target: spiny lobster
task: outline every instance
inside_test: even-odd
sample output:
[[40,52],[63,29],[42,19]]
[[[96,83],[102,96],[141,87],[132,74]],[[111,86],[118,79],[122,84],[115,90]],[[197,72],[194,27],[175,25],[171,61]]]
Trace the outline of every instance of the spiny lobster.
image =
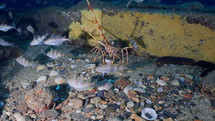
[[99,24],[97,19],[94,14],[93,9],[90,4],[89,0],[86,0],[89,8],[96,24],[97,24],[98,29],[103,38],[103,42],[98,40],[97,38],[92,35],[92,34],[82,27],[82,30],[86,32],[96,40],[98,41],[98,43],[103,47],[95,47],[89,52],[93,52],[90,58],[91,62],[92,60],[96,61],[100,53],[104,64],[105,62],[105,55],[109,54],[109,57],[113,58],[112,63],[114,63],[115,59],[116,58],[120,58],[120,54],[121,56],[121,60],[123,64],[124,62],[124,57],[125,55],[123,54],[126,54],[126,63],[128,63],[128,49],[132,47],[125,47],[121,49],[116,47],[115,47],[109,43],[101,29],[101,26]]

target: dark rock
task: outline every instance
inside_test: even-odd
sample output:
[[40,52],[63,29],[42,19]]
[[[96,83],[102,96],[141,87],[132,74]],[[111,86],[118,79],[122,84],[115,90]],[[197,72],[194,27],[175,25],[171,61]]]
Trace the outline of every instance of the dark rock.
[[56,29],[58,28],[58,25],[53,21],[52,21],[48,23],[49,27]]
[[98,92],[97,91],[96,96],[101,98],[104,99],[106,98],[104,94],[105,90],[102,90]]

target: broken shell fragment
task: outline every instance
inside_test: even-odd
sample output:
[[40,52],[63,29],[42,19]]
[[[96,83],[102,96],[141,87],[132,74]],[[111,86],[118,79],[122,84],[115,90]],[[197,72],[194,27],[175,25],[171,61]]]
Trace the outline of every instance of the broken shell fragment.
[[155,120],[157,117],[158,116],[155,110],[151,108],[144,108],[142,111],[141,116],[147,120]]

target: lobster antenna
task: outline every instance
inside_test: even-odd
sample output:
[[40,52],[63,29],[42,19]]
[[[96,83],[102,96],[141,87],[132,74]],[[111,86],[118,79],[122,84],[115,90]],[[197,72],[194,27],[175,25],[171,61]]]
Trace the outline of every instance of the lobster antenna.
[[109,45],[109,44],[105,36],[104,35],[104,34],[101,29],[101,27],[98,22],[93,12],[93,9],[91,5],[90,4],[89,0],[86,0],[89,8],[94,19],[96,24],[97,24],[98,30],[99,28],[100,33],[102,36],[104,40],[105,44]]

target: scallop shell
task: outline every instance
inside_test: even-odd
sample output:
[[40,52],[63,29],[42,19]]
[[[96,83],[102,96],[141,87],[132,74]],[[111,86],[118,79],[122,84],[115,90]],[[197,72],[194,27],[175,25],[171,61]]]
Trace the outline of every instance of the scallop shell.
[[157,117],[158,116],[155,110],[151,108],[144,108],[142,111],[141,116],[147,120],[155,120]]
[[80,91],[85,91],[94,87],[95,83],[90,81],[91,80],[88,80],[82,76],[78,76],[77,78],[76,72],[74,76],[72,79],[68,80],[68,84],[69,84],[71,88],[72,86],[75,90]]

